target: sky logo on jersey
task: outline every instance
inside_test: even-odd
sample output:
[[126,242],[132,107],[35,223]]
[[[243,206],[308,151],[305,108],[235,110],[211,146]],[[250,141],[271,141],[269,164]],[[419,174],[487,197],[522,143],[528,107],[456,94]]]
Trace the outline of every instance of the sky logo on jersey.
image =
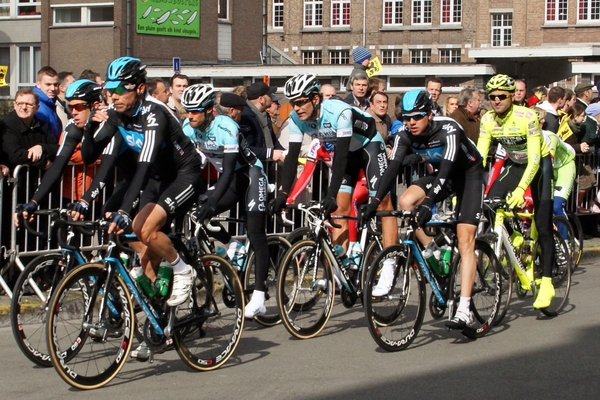
[[443,150],[442,146],[437,148],[427,149],[421,149],[413,148],[413,151],[421,156],[425,161],[438,163],[439,162],[443,159],[442,148]]
[[446,124],[444,125],[443,125],[442,129],[446,130],[449,134],[450,133],[457,131],[457,129],[451,124]]
[[154,113],[149,113],[147,117],[146,118],[147,123],[147,127],[154,127],[158,126],[158,124],[156,120],[155,115]]
[[140,133],[134,131],[128,130],[122,127],[119,127],[119,131],[124,139],[126,145],[131,149],[139,153],[144,143],[144,136]]
[[151,105],[146,105],[141,108],[141,115],[145,115],[147,113],[151,110]]

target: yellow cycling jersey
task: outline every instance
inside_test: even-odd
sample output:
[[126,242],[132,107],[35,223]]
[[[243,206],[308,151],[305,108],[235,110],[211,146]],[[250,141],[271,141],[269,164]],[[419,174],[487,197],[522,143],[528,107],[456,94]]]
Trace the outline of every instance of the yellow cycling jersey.
[[498,117],[493,110],[488,111],[481,119],[480,132],[477,147],[484,157],[484,163],[492,142],[500,143],[506,151],[509,157],[514,163],[527,164],[523,177],[517,186],[526,189],[532,181],[539,168],[541,158],[550,154],[548,146],[542,137],[542,133],[537,115],[533,110],[520,106],[514,105],[504,118]]

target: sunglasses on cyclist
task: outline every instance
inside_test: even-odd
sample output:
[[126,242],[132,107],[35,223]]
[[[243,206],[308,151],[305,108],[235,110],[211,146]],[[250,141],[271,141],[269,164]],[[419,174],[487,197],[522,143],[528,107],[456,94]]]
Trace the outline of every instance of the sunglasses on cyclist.
[[122,84],[113,89],[106,89],[110,95],[116,94],[120,96],[124,94],[129,91],[132,91],[138,86],[134,84]]
[[402,120],[405,121],[410,121],[411,119],[415,121],[419,121],[426,117],[428,113],[424,112],[418,114],[402,115]]
[[69,104],[69,108],[72,110],[75,110],[79,112],[83,111],[89,108],[90,107],[89,103],[79,103],[75,104]]
[[196,109],[185,109],[186,113],[189,113],[193,115],[197,115],[204,111],[204,108],[200,108]]
[[295,100],[290,101],[291,106],[294,107],[300,107],[307,103],[311,101],[310,97],[305,99]]
[[490,101],[503,101],[510,97],[510,95],[506,94],[501,94],[499,95],[489,95]]

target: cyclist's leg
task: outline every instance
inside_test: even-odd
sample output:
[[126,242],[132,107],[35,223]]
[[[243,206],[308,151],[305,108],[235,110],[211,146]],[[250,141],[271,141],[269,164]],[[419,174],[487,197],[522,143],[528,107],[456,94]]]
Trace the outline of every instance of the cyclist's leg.
[[[572,161],[559,168],[554,170],[554,176],[556,179],[554,190],[553,211],[555,215],[562,216],[568,220],[565,210],[565,205],[571,192],[576,176],[575,163]],[[559,232],[565,240],[567,237],[567,227],[561,224],[558,228]]]

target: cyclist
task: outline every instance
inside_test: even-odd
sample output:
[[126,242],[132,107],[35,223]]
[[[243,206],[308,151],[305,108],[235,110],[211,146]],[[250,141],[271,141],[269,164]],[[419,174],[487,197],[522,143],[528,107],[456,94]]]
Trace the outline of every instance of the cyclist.
[[245,202],[247,235],[256,255],[255,281],[256,286],[251,299],[245,308],[245,317],[249,318],[266,313],[265,293],[269,259],[266,230],[266,215],[267,179],[262,163],[251,150],[239,132],[239,125],[230,117],[223,115],[214,116],[213,112],[216,101],[216,93],[211,85],[196,84],[186,88],[182,95],[181,102],[187,113],[187,118],[183,124],[183,129],[187,136],[191,138],[199,149],[219,172],[220,176],[215,185],[207,190],[207,200],[202,204],[198,216],[200,220],[206,220],[229,209],[240,201]]
[[[195,271],[181,259],[167,235],[160,230],[170,227],[170,223],[176,216],[187,212],[197,197],[200,181],[201,160],[192,143],[185,135],[178,121],[165,105],[147,94],[145,85],[146,79],[145,65],[137,58],[122,57],[112,61],[108,67],[105,88],[111,97],[112,103],[107,112],[94,113],[92,120],[101,123],[92,140],[83,140],[82,147],[93,146],[92,152],[96,152],[110,144],[116,145],[119,141],[112,139],[118,137],[131,151],[120,156],[135,154],[135,172],[120,203],[118,211],[111,213],[112,223],[109,229],[118,233],[133,229],[143,245],[135,249],[141,254],[141,265],[150,279],[154,281],[159,263],[164,259],[172,265],[174,275],[171,296],[167,301],[168,306],[177,306],[188,298],[195,276]],[[132,221],[130,216],[137,202],[140,210]]]
[[[37,208],[40,202],[45,198],[55,185],[61,178],[68,163],[75,152],[79,151],[80,143],[83,137],[83,129],[92,110],[96,109],[100,104],[102,87],[95,82],[85,79],[81,79],[70,84],[66,91],[65,96],[72,114],[72,118],[66,126],[61,139],[61,143],[54,161],[43,177],[35,193],[30,201],[22,205],[22,214],[23,218],[33,218],[32,214]],[[18,227],[18,219],[15,219],[15,223]]]
[[[328,214],[336,211],[342,215],[350,215],[351,207],[352,191],[358,179],[361,167],[365,172],[370,195],[374,195],[380,184],[381,178],[388,165],[385,144],[381,135],[377,132],[374,119],[369,115],[339,100],[330,99],[323,101],[319,90],[320,86],[314,74],[299,74],[286,81],[284,93],[294,108],[289,119],[289,153],[284,162],[282,190],[278,197],[273,201],[273,212],[279,212],[286,203],[295,176],[298,157],[304,133],[325,143],[334,144],[335,155],[332,163],[330,184],[325,197],[322,201],[324,211]],[[383,218],[382,225],[384,236],[384,247],[397,242],[397,223],[395,217]],[[340,228],[333,229],[333,242],[348,248],[348,220],[339,219]],[[392,205],[389,194],[382,200],[381,209],[391,211]]]
[[[416,89],[408,92],[404,95],[401,105],[401,115],[404,125],[396,136],[389,167],[384,174],[379,190],[368,206],[367,217],[374,215],[379,201],[393,183],[401,168],[406,157],[412,152],[420,156],[423,160],[432,164],[437,168],[437,173],[422,178],[413,183],[399,198],[400,209],[409,211],[417,208],[417,221],[422,228],[431,218],[433,205],[456,192],[458,202],[456,210],[458,246],[462,261],[461,266],[461,296],[456,315],[445,325],[453,329],[463,329],[472,322],[470,307],[471,293],[475,277],[476,259],[474,252],[476,231],[482,207],[484,180],[481,156],[473,143],[467,137],[459,124],[451,118],[434,115],[434,104],[426,90]],[[394,265],[385,263],[378,284],[373,290],[373,296],[382,296],[388,293],[393,283]],[[420,229],[415,232],[417,237],[424,245],[433,241]]]
[[504,74],[497,74],[489,80],[486,86],[492,109],[482,117],[477,147],[483,155],[487,156],[491,143],[500,143],[508,155],[509,159],[503,172],[490,188],[487,198],[506,198],[508,206],[512,208],[520,206],[524,201],[525,190],[531,185],[534,207],[535,221],[539,235],[542,257],[543,275],[539,293],[533,305],[536,309],[548,307],[555,295],[551,275],[554,246],[552,235],[552,183],[553,169],[548,147],[544,141],[537,114],[533,110],[512,104],[516,87],[514,79]]

